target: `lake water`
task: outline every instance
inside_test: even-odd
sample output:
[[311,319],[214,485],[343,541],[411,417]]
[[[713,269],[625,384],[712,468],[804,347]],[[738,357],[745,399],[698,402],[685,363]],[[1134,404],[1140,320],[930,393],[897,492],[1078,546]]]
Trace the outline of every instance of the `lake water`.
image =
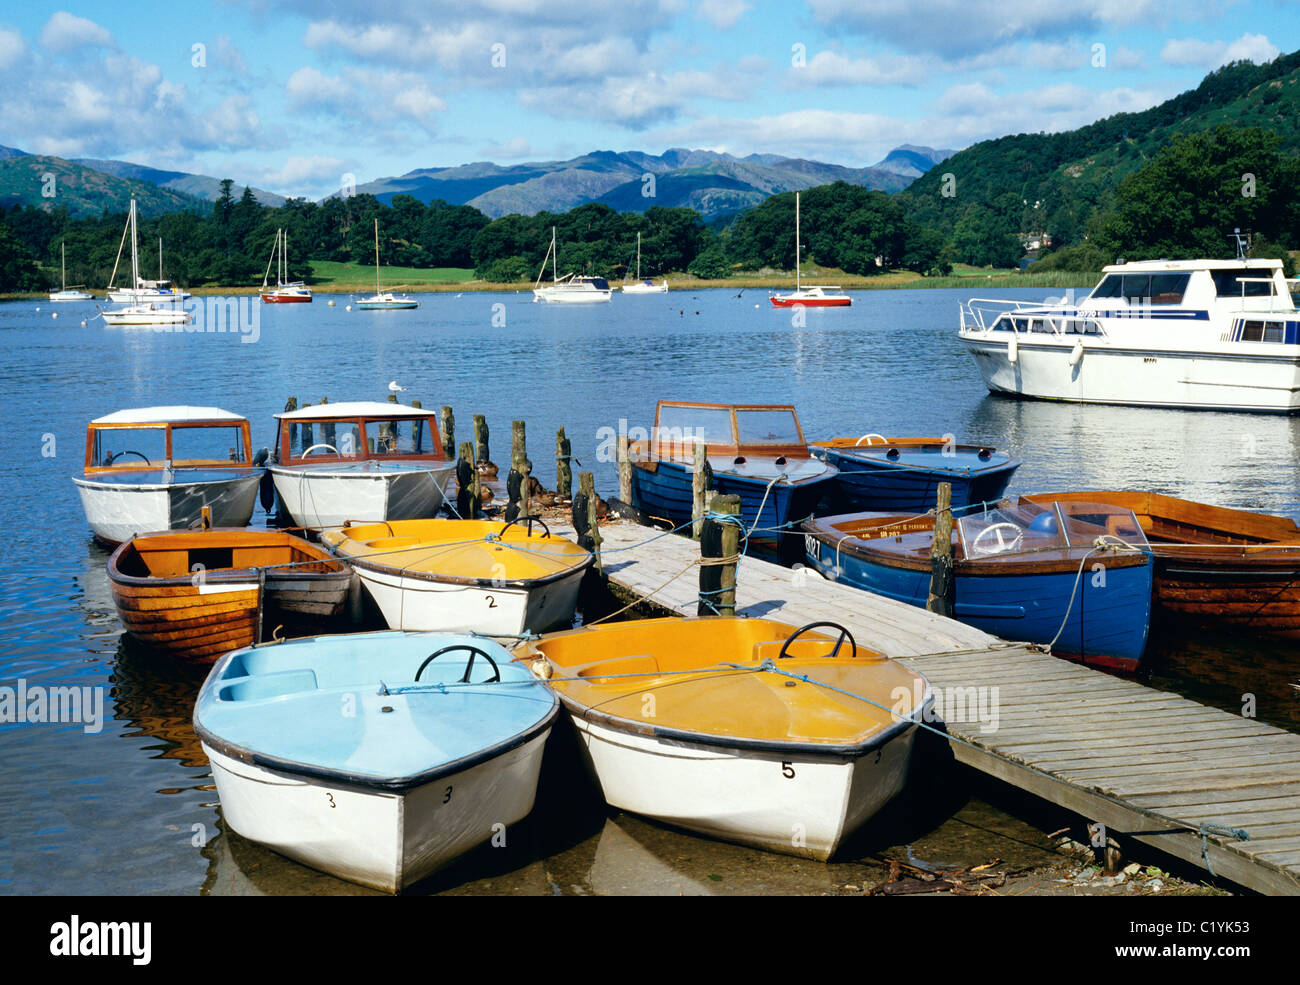
[[[997,446],[1024,459],[1009,492],[1088,488],[1147,489],[1226,506],[1300,516],[1300,419],[1023,402],[990,397],[955,333],[961,291],[855,291],[852,309],[805,312],[806,325],[769,306],[762,290],[631,296],[593,307],[537,305],[525,294],[424,294],[418,311],[347,312],[348,299],[256,308],[257,333],[166,333],[103,326],[92,305],[0,302],[0,497],[9,531],[0,548],[0,684],[105,686],[104,726],[90,735],[80,725],[0,724],[0,893],[358,892],[356,887],[322,876],[222,832],[210,771],[188,723],[201,674],[176,668],[123,640],[104,573],[107,553],[92,543],[71,478],[81,472],[86,421],[121,408],[168,404],[215,405],[251,417],[255,448],[272,442],[272,416],[291,394],[301,403],[386,397],[389,380],[407,387],[402,399],[455,408],[459,440],[469,440],[474,412],[488,416],[493,460],[508,462],[511,420],[526,419],[535,475],[553,486],[555,430],[565,426],[576,456],[606,496],[616,493],[615,466],[595,455],[606,429],[651,424],[657,399],[795,403],[809,439],[867,433],[938,435]],[[510,855],[473,856],[428,888],[456,892],[813,892],[860,877],[861,865],[825,867],[690,838],[626,816],[607,820],[598,806],[576,816],[565,799],[546,794]],[[1245,693],[1256,695],[1260,717],[1300,732],[1294,681],[1300,673],[1294,645],[1155,636],[1152,684],[1239,711]],[[975,798],[938,819],[911,812],[883,843],[906,853],[931,843],[935,858],[976,862],[1011,851],[995,839],[1024,842],[1015,820]],[[1050,292],[985,291],[996,296],[1039,298]]]

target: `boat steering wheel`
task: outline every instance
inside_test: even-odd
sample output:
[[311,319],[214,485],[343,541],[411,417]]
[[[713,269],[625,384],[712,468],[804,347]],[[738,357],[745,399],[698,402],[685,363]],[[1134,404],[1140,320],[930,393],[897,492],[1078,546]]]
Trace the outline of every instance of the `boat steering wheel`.
[[888,444],[888,439],[884,436],[877,433],[868,433],[859,438],[855,443],[855,447],[860,446],[866,440],[869,446],[876,443],[873,439],[879,439],[880,444]]
[[[991,525],[979,533],[971,544],[971,553],[990,555],[1017,549],[1021,542],[1023,537],[1023,530],[1015,524],[1004,522],[1000,522]],[[997,542],[996,546],[980,547],[981,543],[987,539],[991,541],[990,535],[996,535]],[[1008,541],[1003,535],[1004,530],[1009,531],[1015,534],[1014,538]]]
[[502,536],[509,527],[519,523],[527,522],[527,533],[531,537],[533,524],[535,522],[540,525],[545,532],[543,536],[548,539],[551,535],[549,529],[539,514],[538,515],[521,516],[505,524],[497,536]]
[[837,656],[846,639],[856,654],[856,643],[850,631],[845,627],[837,623],[826,621],[820,621],[804,625],[787,638],[778,656],[778,660],[788,657],[788,651],[791,645],[798,637],[811,630],[821,627],[827,627],[838,631],[840,635],[830,655],[833,658]]
[[124,455],[135,455],[144,460],[146,464],[152,464],[150,460],[143,454],[137,451],[129,450],[125,450],[114,454],[110,454],[106,464],[111,465],[119,458]]
[[469,652],[469,658],[464,675],[459,683],[468,683],[477,656],[482,656],[492,666],[494,673],[492,677],[480,683],[492,683],[501,681],[499,667],[494,660],[487,652],[480,648],[464,644],[453,644],[436,651],[426,658],[421,664],[417,671],[414,680],[419,681],[424,670],[432,661],[444,654],[452,651],[463,650]]
[[337,448],[331,444],[323,443],[317,443],[303,451],[300,457],[304,458],[314,451],[322,448],[331,450],[336,456],[340,454]]

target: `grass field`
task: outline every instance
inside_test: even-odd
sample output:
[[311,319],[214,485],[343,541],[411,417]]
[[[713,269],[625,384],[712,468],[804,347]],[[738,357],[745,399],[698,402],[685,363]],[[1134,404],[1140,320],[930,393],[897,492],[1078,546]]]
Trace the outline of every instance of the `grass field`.
[[[458,268],[410,268],[384,265],[380,269],[380,281],[385,290],[415,290],[465,284],[473,279],[473,270]],[[313,287],[325,291],[373,289],[375,281],[375,267],[342,262],[315,260],[310,262],[313,272]]]

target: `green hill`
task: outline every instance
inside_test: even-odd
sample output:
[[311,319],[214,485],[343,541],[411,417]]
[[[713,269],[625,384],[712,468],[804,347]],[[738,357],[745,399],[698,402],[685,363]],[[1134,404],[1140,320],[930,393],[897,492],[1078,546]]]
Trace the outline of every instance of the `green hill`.
[[[136,198],[139,214],[147,217],[179,212],[211,213],[212,204],[194,196],[163,188],[148,181],[113,176],[61,158],[37,155],[24,155],[0,159],[0,205],[7,209],[17,206],[32,206],[49,211],[64,207],[72,218],[99,217],[106,209],[111,213],[126,213],[132,196]],[[51,185],[45,175],[53,175],[52,197],[42,194]]]
[[[1259,127],[1278,136],[1283,154],[1300,153],[1300,51],[1261,65],[1238,61],[1209,74],[1198,86],[1144,112],[1117,114],[1073,131],[1056,134],[1019,134],[982,142],[956,154],[921,177],[902,194],[913,220],[952,237],[965,217],[969,223],[973,206],[988,210],[1019,232],[1050,232],[1057,245],[1081,241],[1093,214],[1111,208],[1120,181],[1148,164],[1175,134],[1200,133],[1225,123],[1237,127]],[[944,175],[955,178],[955,194],[945,196]]]

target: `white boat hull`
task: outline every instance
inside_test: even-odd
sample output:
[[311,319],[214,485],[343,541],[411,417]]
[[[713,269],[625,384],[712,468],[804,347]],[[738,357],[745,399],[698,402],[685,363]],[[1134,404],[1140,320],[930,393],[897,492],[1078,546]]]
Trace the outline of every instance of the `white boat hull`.
[[378,522],[388,520],[418,519],[434,517],[442,506],[444,489],[455,472],[455,463],[449,463],[427,469],[396,471],[353,471],[274,466],[269,467],[281,503],[296,525],[312,529],[343,526],[347,522]]
[[816,758],[793,753],[758,752],[735,747],[667,740],[612,728],[574,716],[573,720],[590,767],[608,804],[701,834],[775,852],[823,860],[832,856],[843,840],[877,812],[903,788],[916,726],[907,726],[877,749],[855,759]]
[[552,303],[559,303],[580,304],[606,302],[610,301],[613,291],[600,291],[596,290],[586,291],[575,290],[569,291],[558,291],[551,288],[534,289],[534,299]]
[[469,850],[500,835],[533,809],[548,727],[525,743],[462,771],[446,774],[424,785],[397,792],[358,786],[334,785],[331,780],[306,777],[232,759],[203,744],[211,764],[225,820],[240,835],[323,872],[385,892],[396,893],[439,870]]
[[621,290],[627,294],[647,294],[668,293],[668,288],[667,281],[659,284],[645,284],[641,283],[624,285]]
[[1248,351],[1225,352],[1122,348],[1092,338],[1083,342],[1082,353],[1072,358],[1076,340],[1053,343],[1018,336],[1014,362],[1010,359],[1008,332],[961,334],[990,391],[1036,398],[1076,402],[1290,413],[1300,412],[1300,355],[1295,346],[1257,344]]
[[352,559],[363,586],[380,610],[390,629],[439,632],[472,632],[490,636],[517,636],[527,632],[541,632],[571,625],[586,564],[564,577],[524,588],[483,587],[410,577],[367,567]]
[[168,484],[133,484],[100,482],[74,477],[87,520],[96,538],[108,544],[122,543],[141,533],[187,528],[201,521],[203,506],[210,507],[213,527],[243,527],[249,523],[256,503],[261,477],[259,473],[232,479]]

